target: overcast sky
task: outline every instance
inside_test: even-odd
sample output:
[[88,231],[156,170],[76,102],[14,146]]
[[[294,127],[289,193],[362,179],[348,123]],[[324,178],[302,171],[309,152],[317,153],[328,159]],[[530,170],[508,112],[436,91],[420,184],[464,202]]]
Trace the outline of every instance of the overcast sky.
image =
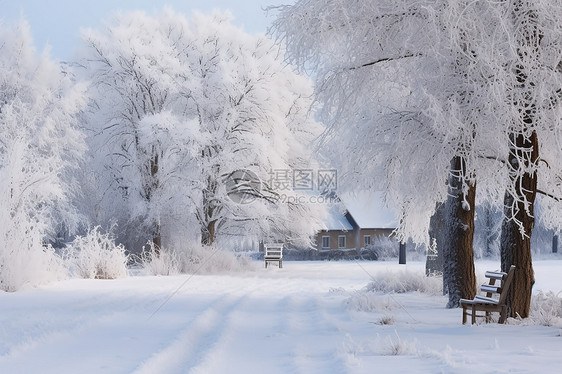
[[207,12],[215,8],[228,10],[234,15],[234,23],[250,33],[265,32],[272,19],[272,14],[268,16],[263,9],[270,5],[293,3],[294,0],[158,0],[0,0],[0,18],[5,25],[19,19],[21,15],[30,23],[36,47],[41,50],[50,45],[52,58],[64,60],[70,58],[79,41],[79,32],[81,28],[98,27],[115,12],[133,10],[143,10],[150,12],[169,6],[173,9],[188,16],[194,10]]

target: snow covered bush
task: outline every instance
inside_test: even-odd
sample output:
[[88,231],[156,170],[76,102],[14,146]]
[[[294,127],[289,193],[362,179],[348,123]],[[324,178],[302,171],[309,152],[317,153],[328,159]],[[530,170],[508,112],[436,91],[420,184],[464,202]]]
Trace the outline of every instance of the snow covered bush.
[[16,291],[27,285],[32,286],[46,283],[57,280],[64,279],[66,275],[65,269],[61,260],[55,253],[54,249],[50,245],[44,246],[28,239],[25,241],[31,241],[33,245],[29,246],[22,245],[22,240],[17,241],[10,240],[11,248],[4,248],[0,253],[0,290],[11,292]]
[[202,273],[237,272],[254,269],[252,263],[249,258],[243,255],[238,255],[229,251],[224,250],[218,247],[209,247],[198,245],[193,245],[185,254],[182,272],[191,273],[197,272]]
[[378,273],[373,277],[371,282],[363,289],[352,294],[347,300],[347,304],[351,309],[359,311],[386,311],[394,309],[397,304],[389,294],[385,298],[385,294],[415,292],[431,295],[441,295],[442,291],[442,279],[439,277],[426,277],[424,273],[419,273],[405,270],[403,271],[389,271]]
[[432,295],[441,295],[442,291],[442,282],[441,278],[435,277],[426,277],[424,273],[420,272],[414,272],[406,270],[401,271],[389,271],[378,273],[373,277],[371,282],[365,289],[366,292],[399,293],[416,292]]
[[64,275],[59,260],[52,248],[45,244],[59,223],[66,221],[75,221],[77,216],[67,205],[68,198],[73,192],[71,173],[81,158],[85,148],[82,134],[77,128],[77,114],[85,105],[84,87],[72,81],[59,65],[50,60],[47,54],[37,54],[32,44],[30,28],[24,20],[9,27],[0,24],[0,290],[15,291],[26,285],[35,285],[58,279]]
[[371,245],[366,248],[371,249],[375,251],[378,260],[382,260],[383,261],[391,259],[396,259],[399,254],[399,244],[397,241],[387,237],[381,236],[375,236]]
[[545,293],[541,291],[532,296],[529,317],[525,319],[508,319],[509,323],[517,324],[562,327],[562,299],[559,295],[560,293],[556,294],[551,291]]
[[194,244],[184,249],[170,249],[162,248],[158,255],[151,244],[150,246],[142,252],[140,263],[142,269],[147,273],[153,275],[171,275],[181,273],[193,274],[230,272],[243,271],[252,269],[252,263],[250,259],[242,255],[238,255],[234,253],[215,246],[209,247],[198,244]]
[[88,231],[87,235],[76,237],[69,247],[64,250],[64,257],[69,263],[71,271],[77,276],[88,279],[113,279],[127,276],[127,270],[128,256],[123,245],[115,243],[113,236],[109,233],[101,233],[99,225]]
[[180,257],[175,251],[169,250],[162,248],[158,251],[157,251],[153,242],[148,242],[146,247],[144,247],[139,260],[139,264],[145,273],[151,275],[172,275],[181,273],[181,269],[182,265]]
[[387,345],[385,350],[383,350],[383,354],[388,355],[394,356],[403,355],[415,355],[419,354],[416,341],[410,341],[401,339],[397,332],[396,334],[396,340],[389,336],[387,340]]
[[381,311],[389,311],[395,308],[397,304],[388,297],[384,297],[381,295],[373,292],[369,292],[365,290],[360,290],[360,291],[353,293],[352,296],[347,299],[346,302],[348,306],[351,310],[368,312]]

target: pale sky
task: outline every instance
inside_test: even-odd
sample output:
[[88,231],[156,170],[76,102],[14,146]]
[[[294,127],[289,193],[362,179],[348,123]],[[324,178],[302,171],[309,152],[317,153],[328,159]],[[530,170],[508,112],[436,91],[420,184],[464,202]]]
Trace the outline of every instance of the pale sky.
[[114,13],[119,11],[142,10],[149,12],[162,9],[167,6],[188,16],[194,10],[208,12],[215,8],[228,10],[234,15],[234,23],[250,33],[265,32],[273,17],[270,13],[269,17],[263,9],[270,5],[290,4],[295,0],[146,0],[0,0],[0,21],[5,24],[9,24],[19,19],[22,15],[30,23],[36,47],[41,50],[50,45],[51,56],[55,59],[64,60],[72,57],[73,52],[79,43],[79,32],[81,28],[98,27]]

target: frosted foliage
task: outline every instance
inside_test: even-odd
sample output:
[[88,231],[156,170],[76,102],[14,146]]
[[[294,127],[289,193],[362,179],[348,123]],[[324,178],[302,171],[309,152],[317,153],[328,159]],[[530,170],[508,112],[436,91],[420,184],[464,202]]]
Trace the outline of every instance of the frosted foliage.
[[366,291],[371,292],[396,293],[418,292],[433,295],[438,295],[442,293],[442,280],[436,277],[428,277],[423,273],[418,273],[410,271],[404,271],[397,273],[388,271],[376,274],[371,281],[371,283],[366,287]]
[[143,270],[143,272],[149,275],[173,275],[181,273],[181,260],[179,255],[174,251],[167,250],[161,247],[159,252],[151,241],[143,248],[143,250],[138,261],[137,261]]
[[[349,189],[373,189],[387,191],[385,198],[402,212],[400,235],[413,237],[416,242],[427,242],[427,225],[437,202],[444,201],[450,162],[453,157],[462,157],[466,168],[460,171],[466,193],[468,183],[478,182],[478,200],[501,204],[505,190],[516,192],[519,187],[509,179],[506,164],[511,134],[539,132],[541,151],[550,165],[540,165],[541,183],[562,197],[559,183],[554,182],[561,169],[556,160],[560,160],[560,110],[559,97],[562,35],[561,28],[562,7],[559,2],[539,1],[512,1],[508,2],[447,0],[430,1],[398,0],[300,0],[294,5],[280,8],[274,31],[287,46],[289,60],[315,73],[316,81],[316,96],[322,105],[322,117],[331,127],[324,140],[327,150],[337,146],[343,152],[334,159],[341,172],[342,187]],[[526,18],[514,19],[515,14],[526,15],[535,11],[543,38],[538,53],[533,49],[537,42],[531,38],[527,44],[522,43],[521,27]],[[531,85],[523,88],[517,81],[517,66],[527,66]],[[529,109],[529,96],[534,104],[536,118],[533,124],[524,123],[522,113]],[[537,165],[516,168],[518,175],[535,170]],[[561,218],[552,216],[557,223]]]
[[[49,60],[48,56],[37,54],[33,48],[28,25],[22,21],[12,26],[0,26],[0,199],[1,203],[0,216],[0,290],[15,291],[27,284],[34,285],[57,279],[62,275],[60,264],[52,248],[44,244],[60,221],[60,208],[68,209],[67,198],[75,190],[70,175],[85,148],[81,133],[76,128],[76,114],[85,106],[84,86],[74,84],[63,74],[61,67]],[[71,210],[65,210],[65,220],[76,221],[78,216]]]
[[64,251],[64,256],[73,274],[82,278],[89,279],[115,279],[127,276],[127,267],[128,257],[123,246],[116,244],[113,236],[109,233],[102,233],[99,227],[94,227],[87,232],[84,236],[77,236],[74,240]]
[[161,248],[160,253],[156,253],[154,245],[149,243],[143,250],[140,260],[140,265],[142,269],[146,274],[155,275],[170,275],[182,273],[197,274],[208,274],[228,272],[241,272],[255,269],[254,265],[249,258],[242,256],[238,256],[230,251],[226,251],[218,247],[206,248],[194,243],[189,245],[187,249],[173,249]]
[[181,226],[181,230],[194,229],[192,235],[205,235],[212,225],[218,236],[269,236],[275,228],[283,233],[286,228],[296,240],[307,238],[318,226],[321,207],[277,205],[275,193],[264,184],[252,204],[237,204],[228,198],[225,179],[236,170],[250,170],[264,182],[268,181],[271,169],[312,168],[309,143],[323,130],[310,114],[312,87],[308,80],[296,74],[281,61],[282,51],[264,36],[249,35],[231,24],[229,15],[216,12],[210,15],[196,14],[189,19],[168,10],[153,16],[138,12],[116,16],[102,31],[87,30],[84,34],[85,47],[81,61],[84,75],[92,81],[92,103],[87,120],[95,135],[89,140],[93,147],[92,161],[95,183],[106,187],[97,196],[101,213],[96,219],[109,220],[113,213],[139,220],[154,233],[160,231],[169,245],[174,245],[174,231],[169,226]]

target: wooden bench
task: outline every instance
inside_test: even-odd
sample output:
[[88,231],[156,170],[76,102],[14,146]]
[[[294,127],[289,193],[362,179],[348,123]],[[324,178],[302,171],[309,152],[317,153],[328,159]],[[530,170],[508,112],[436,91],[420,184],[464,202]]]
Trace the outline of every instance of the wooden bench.
[[267,244],[263,247],[265,247],[265,253],[264,257],[265,263],[265,268],[267,268],[269,262],[277,262],[280,269],[281,267],[282,269],[283,246],[282,244]]
[[[487,323],[491,322],[491,312],[500,312],[499,323],[505,323],[507,316],[507,311],[506,300],[513,278],[515,267],[513,264],[507,273],[503,272],[499,272],[487,271],[484,276],[489,279],[489,284],[481,285],[480,290],[486,293],[486,297],[477,295],[473,300],[461,299],[460,303],[463,309],[462,323],[465,324],[467,320],[467,315],[471,315],[471,321],[473,325],[476,321],[476,317],[485,317]],[[501,281],[501,285],[496,285],[497,280]],[[477,315],[481,311],[486,313],[483,315]]]

